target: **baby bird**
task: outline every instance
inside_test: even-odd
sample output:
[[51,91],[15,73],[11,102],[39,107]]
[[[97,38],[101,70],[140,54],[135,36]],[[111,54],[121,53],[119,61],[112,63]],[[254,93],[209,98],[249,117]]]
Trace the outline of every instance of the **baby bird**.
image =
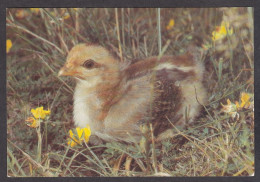
[[199,61],[199,55],[196,50],[191,48],[186,54],[179,56],[166,55],[161,57],[151,57],[135,62],[120,61],[116,58],[105,48],[101,46],[93,44],[80,44],[73,47],[69,53],[65,64],[59,71],[59,76],[71,76],[75,78],[77,83],[74,94],[74,110],[73,112],[75,125],[81,127],[85,127],[89,125],[93,134],[106,141],[123,141],[128,142],[139,141],[142,135],[142,133],[139,126],[147,122],[152,123],[155,137],[162,140],[173,135],[171,123],[177,126],[185,126],[186,123],[192,122],[199,113],[201,106],[206,103],[206,91],[202,83],[204,69],[204,65]]

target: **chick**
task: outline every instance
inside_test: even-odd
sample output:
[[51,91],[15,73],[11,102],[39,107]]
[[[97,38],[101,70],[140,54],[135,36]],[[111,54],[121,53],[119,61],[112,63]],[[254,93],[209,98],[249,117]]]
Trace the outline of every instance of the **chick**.
[[173,135],[170,122],[177,126],[184,126],[188,123],[194,121],[195,117],[198,115],[202,105],[206,104],[206,91],[202,83],[204,68],[203,64],[200,62],[198,54],[194,49],[189,50],[186,54],[179,56],[164,55],[160,58],[156,57],[147,58],[133,63],[129,62],[121,62],[116,58],[105,48],[101,46],[93,44],[79,44],[72,48],[67,57],[66,64],[59,70],[59,76],[71,76],[75,78],[77,83],[74,94],[74,108],[73,112],[75,125],[81,127],[85,127],[89,125],[93,134],[106,141],[123,141],[127,142],[140,141],[142,134],[139,126],[147,122],[153,123],[154,135],[161,140]]

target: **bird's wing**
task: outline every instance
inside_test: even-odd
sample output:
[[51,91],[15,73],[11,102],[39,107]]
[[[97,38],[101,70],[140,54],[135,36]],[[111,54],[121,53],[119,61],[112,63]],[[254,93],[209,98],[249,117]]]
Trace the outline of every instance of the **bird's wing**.
[[150,82],[153,87],[153,95],[154,100],[151,102],[151,106],[147,112],[147,116],[140,121],[141,123],[149,120],[151,122],[154,124],[155,134],[160,133],[164,130],[168,128],[170,124],[168,119],[174,123],[172,124],[176,124],[183,116],[177,114],[182,106],[182,92],[179,86],[180,83],[184,81],[188,81],[192,82],[196,77],[196,72],[195,68],[197,63],[194,56],[189,53],[182,56],[163,56],[159,61],[156,56],[145,60],[142,60],[130,65],[129,67],[125,69],[125,76],[128,81],[139,79],[142,77],[149,77]]
[[154,95],[155,95],[153,103],[152,112],[152,118],[151,122],[154,124],[155,134],[156,135],[169,128],[170,124],[168,120],[173,121],[174,125],[182,116],[178,115],[177,114],[181,107],[182,103],[181,104],[182,94],[180,87],[179,89],[178,82],[179,82],[187,77],[187,75],[186,75],[180,71],[174,70],[163,69],[161,70],[156,71],[154,85]]

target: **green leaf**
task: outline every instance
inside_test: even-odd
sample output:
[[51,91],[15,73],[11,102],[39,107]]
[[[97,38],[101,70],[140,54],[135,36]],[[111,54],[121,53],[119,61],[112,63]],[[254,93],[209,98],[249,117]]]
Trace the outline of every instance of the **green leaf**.
[[208,134],[208,128],[204,128],[203,131],[203,133]]

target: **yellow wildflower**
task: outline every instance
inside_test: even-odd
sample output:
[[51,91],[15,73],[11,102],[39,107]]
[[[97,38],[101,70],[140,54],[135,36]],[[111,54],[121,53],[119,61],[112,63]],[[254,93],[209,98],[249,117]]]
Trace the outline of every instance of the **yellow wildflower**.
[[237,112],[237,108],[236,104],[233,104],[228,98],[227,100],[227,105],[223,105],[221,102],[222,107],[221,111],[229,114],[234,119],[237,115],[239,118],[239,114]]
[[84,128],[77,127],[76,129],[76,133],[77,133],[75,137],[74,134],[71,129],[70,131],[69,129],[70,140],[69,138],[68,145],[70,145],[72,147],[76,146],[78,144],[82,144],[82,142],[84,139],[87,143],[89,140],[89,138],[91,134],[91,131],[89,126],[88,126]]
[[221,102],[222,107],[222,111],[228,113],[235,111],[236,111],[236,105],[232,103],[228,98],[227,100],[227,105],[223,105]]
[[70,14],[66,12],[63,16],[64,21],[65,20],[70,18]]
[[50,110],[48,109],[49,110],[44,110],[43,107],[39,107],[35,109],[31,109],[31,112],[35,118],[40,119],[38,118],[45,119],[46,116],[50,114]]
[[10,53],[9,52],[12,46],[12,42],[9,38],[7,41],[6,39],[6,53]]
[[228,98],[227,101],[227,105],[223,105],[221,102],[222,107],[221,111],[227,113],[231,115],[233,119],[237,116],[239,117],[238,111],[242,110],[243,108],[248,109],[252,109],[254,112],[254,101],[249,102],[251,101],[250,100],[253,96],[253,94],[249,94],[249,93],[242,92],[240,98],[241,102],[235,101],[235,104],[233,104]]
[[241,95],[241,103],[240,107],[248,108],[250,106],[250,102],[249,101],[250,97],[249,94],[243,92]]
[[66,8],[61,8],[61,11],[62,19],[65,20],[70,18],[70,14],[67,12]]
[[81,139],[83,132],[83,128],[82,130],[79,126],[78,128],[77,126],[76,131],[79,139]]
[[233,34],[233,30],[234,29],[230,28],[229,23],[222,21],[221,26],[217,26],[215,31],[212,32],[212,40],[214,41],[224,38],[228,33],[228,35],[232,35]]
[[27,16],[28,16],[28,12],[22,9],[18,9],[15,14],[16,17],[21,19]]
[[68,145],[70,145],[72,147],[76,146],[79,142],[80,144],[80,142],[77,138],[76,140],[76,136],[75,138],[74,135],[72,131],[73,130],[69,130],[69,134],[71,139],[68,141]]
[[84,134],[84,138],[87,143],[89,140],[90,134],[91,136],[91,131],[89,126],[85,127],[87,128],[83,128]]
[[30,11],[35,14],[39,14],[40,9],[38,8],[30,8]]
[[30,117],[25,120],[26,121],[30,123],[32,124],[27,124],[29,127],[36,128],[38,127],[40,123],[39,120],[34,119],[36,118]]
[[252,105],[250,101],[250,99],[252,96],[252,94],[247,94],[249,93],[242,92],[241,95],[241,99],[240,97],[241,103],[240,105],[239,102],[236,102],[236,105],[238,109],[246,108],[247,109]]
[[167,31],[168,30],[172,29],[175,23],[174,19],[170,19],[170,20],[167,26],[166,27]]

